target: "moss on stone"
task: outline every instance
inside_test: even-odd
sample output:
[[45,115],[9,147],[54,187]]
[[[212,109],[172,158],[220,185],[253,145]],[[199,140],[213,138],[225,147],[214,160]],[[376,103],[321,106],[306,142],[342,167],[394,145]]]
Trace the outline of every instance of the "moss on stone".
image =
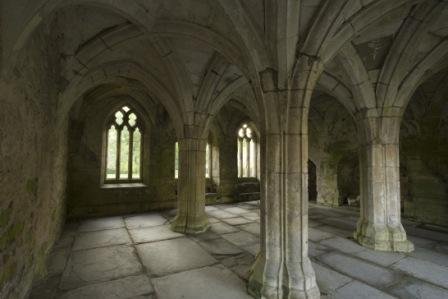
[[23,232],[24,227],[24,223],[19,223],[12,225],[5,233],[0,236],[0,250],[3,250],[8,244],[12,244],[13,242],[17,237],[19,235]]
[[34,178],[28,179],[26,183],[26,190],[27,192],[35,197],[37,197],[38,184],[38,180],[40,180],[36,177]]

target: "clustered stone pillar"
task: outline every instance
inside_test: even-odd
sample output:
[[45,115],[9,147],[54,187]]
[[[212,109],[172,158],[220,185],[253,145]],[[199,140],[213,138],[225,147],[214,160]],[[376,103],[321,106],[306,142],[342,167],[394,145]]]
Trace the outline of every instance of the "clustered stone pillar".
[[[289,108],[290,122],[284,131],[270,132],[263,136],[261,144],[262,171],[261,208],[261,251],[252,270],[248,288],[250,293],[257,298],[275,299],[284,298],[298,299],[302,298],[315,299],[320,298],[320,293],[316,283],[315,274],[308,255],[308,137],[302,121],[304,108],[296,104],[291,104]],[[296,91],[287,91],[274,95],[266,94],[266,100],[274,100],[287,96],[300,98],[300,95],[290,95]]]
[[205,185],[206,181],[205,176],[205,162],[206,140],[198,138],[187,138],[179,140],[179,165],[178,188],[178,206],[177,215],[171,225],[173,230],[181,233],[196,234],[204,232],[208,229],[209,225],[208,218],[205,212]]
[[359,122],[360,133],[362,142],[360,146],[361,212],[357,228],[354,237],[361,245],[377,250],[386,251],[409,252],[414,249],[413,244],[408,240],[401,222],[400,207],[400,181],[399,158],[399,141],[400,117],[392,115],[382,116],[377,116],[375,112],[367,112],[368,116],[362,117]]
[[317,203],[328,206],[339,206],[339,198],[338,181],[337,170],[338,162],[330,156],[324,156],[319,162],[317,171],[316,175],[318,196],[317,194]]

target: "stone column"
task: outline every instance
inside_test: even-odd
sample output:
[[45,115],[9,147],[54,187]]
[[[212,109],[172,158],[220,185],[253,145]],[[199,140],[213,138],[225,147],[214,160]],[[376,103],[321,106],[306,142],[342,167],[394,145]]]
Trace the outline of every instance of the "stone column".
[[179,140],[179,165],[178,188],[178,206],[177,215],[171,225],[173,230],[181,233],[196,234],[204,232],[208,229],[209,225],[208,219],[205,210],[205,163],[206,139],[187,138]]
[[361,141],[360,150],[361,207],[360,217],[354,237],[362,245],[375,250],[405,252],[413,251],[414,246],[407,238],[406,233],[401,223],[400,198],[399,140],[399,133],[401,118],[393,115],[383,116],[376,116],[376,113],[367,113],[372,115],[361,118],[359,122],[359,128]]
[[338,162],[330,157],[323,157],[319,162],[316,175],[317,181],[317,203],[328,206],[339,206],[339,196],[337,176],[337,168]]
[[[308,145],[307,126],[303,127],[303,116],[307,115],[307,108],[302,107],[295,102],[289,105],[290,120],[286,129],[282,132],[270,132],[265,135],[261,143],[262,170],[261,207],[261,251],[258,256],[249,280],[249,293],[258,298],[276,299],[283,298],[306,298],[311,299],[320,298],[320,293],[315,280],[315,274],[308,256]],[[289,96],[295,99],[301,96],[292,91],[285,91],[274,96],[265,95],[272,100]]]

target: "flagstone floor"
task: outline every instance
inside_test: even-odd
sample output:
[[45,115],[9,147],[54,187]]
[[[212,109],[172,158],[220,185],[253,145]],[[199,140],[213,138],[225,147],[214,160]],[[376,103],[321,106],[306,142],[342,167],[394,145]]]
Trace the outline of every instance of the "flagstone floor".
[[[218,299],[235,299],[252,298],[246,294],[245,286],[250,268],[259,249],[259,216],[258,201],[237,204],[209,206],[205,209],[210,216],[211,230],[199,236],[186,236],[169,230],[168,222],[173,216],[173,211],[94,219],[68,224],[62,236],[50,257],[48,279],[35,286],[29,297],[46,299],[57,298],[99,298]],[[377,252],[359,246],[351,238],[358,217],[357,212],[342,208],[332,209],[310,204],[309,250],[323,298],[425,298],[448,298],[448,233],[423,228],[415,223],[404,221],[406,229],[416,247],[415,251],[409,254]]]

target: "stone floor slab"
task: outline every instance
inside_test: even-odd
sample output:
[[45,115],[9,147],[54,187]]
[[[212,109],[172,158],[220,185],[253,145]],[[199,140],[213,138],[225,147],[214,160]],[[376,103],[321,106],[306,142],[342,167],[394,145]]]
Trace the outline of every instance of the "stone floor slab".
[[168,240],[144,244],[137,245],[137,251],[144,265],[152,275],[162,276],[176,272],[207,266],[218,262],[208,253],[195,242],[186,238],[178,238],[176,239]]
[[352,299],[350,298],[357,299],[394,299],[395,297],[383,292],[380,290],[376,289],[358,281],[353,281],[338,289],[334,294],[333,298],[338,299]]
[[137,296],[141,296],[148,295],[154,292],[150,279],[145,275],[140,275],[136,276],[131,276],[111,281],[85,286],[68,292],[62,295],[60,299],[77,299],[81,298],[86,299],[117,299],[134,298]]
[[226,208],[225,211],[236,215],[246,214],[251,211],[249,211],[246,209],[239,207],[233,207],[229,208]]
[[224,222],[230,225],[238,225],[245,224],[253,222],[252,221],[246,218],[242,217],[237,217],[233,218],[229,218],[223,219],[223,223]]
[[94,248],[115,245],[128,244],[132,242],[125,228],[121,228],[119,229],[113,229],[97,231],[81,233],[76,237],[74,245],[73,250],[77,250]]
[[437,252],[438,251],[431,250],[424,248],[416,247],[414,251],[409,254],[411,256],[418,259],[428,261],[438,265],[448,267],[448,255]]
[[229,242],[221,238],[217,238],[219,239],[204,240],[199,242],[200,245],[211,254],[218,255],[233,255],[241,253],[242,251],[241,249]]
[[127,217],[125,219],[125,223],[127,228],[132,229],[140,228],[157,226],[167,224],[167,219],[159,214],[147,214],[143,215],[139,215]]
[[78,230],[82,232],[91,231],[103,230],[108,229],[112,229],[121,228],[125,225],[122,217],[105,217],[107,218],[102,218],[86,220],[81,223],[78,229]]
[[382,266],[387,267],[406,257],[406,255],[401,253],[375,251],[368,249],[367,250],[355,253],[353,254],[356,256],[364,260],[369,261]]
[[410,299],[444,299],[448,298],[448,290],[420,281],[414,280],[411,281],[407,281],[392,289],[391,293],[401,298]]
[[232,218],[233,218],[237,215],[224,211],[225,210],[213,210],[215,211],[210,211],[206,213],[209,214],[209,215],[219,219]]
[[327,232],[311,227],[309,227],[309,239],[315,242],[318,242],[322,240],[331,238],[336,236],[334,234]]
[[425,281],[427,281],[445,288],[448,288],[448,268],[429,262],[416,259],[412,257],[408,257],[401,260],[392,266],[395,269],[400,270],[410,275]]
[[313,263],[313,267],[315,271],[317,283],[321,291],[326,293],[333,294],[336,290],[338,288],[352,281],[353,279],[329,268],[324,266],[317,263]]
[[61,248],[63,249],[58,249],[51,253],[48,260],[49,260],[48,267],[48,275],[51,276],[62,274],[66,266],[70,253],[70,252],[69,248]]
[[70,259],[62,277],[60,286],[62,290],[72,289],[92,283],[102,282],[127,276],[141,273],[142,267],[138,260],[133,248],[125,245],[100,248],[77,251],[72,252]]
[[339,237],[333,237],[335,238],[326,239],[320,242],[320,244],[336,249],[342,252],[349,253],[355,253],[360,252],[365,250],[367,249],[357,244],[355,241]]
[[388,269],[365,262],[349,256],[334,252],[319,257],[319,261],[346,275],[360,280],[374,286],[381,287],[386,287],[397,281],[400,277],[399,275]]
[[139,243],[151,242],[164,240],[182,237],[183,235],[179,233],[172,231],[168,225],[161,226],[150,227],[146,228],[134,229],[128,230],[134,242]]
[[220,222],[222,223],[217,223],[211,224],[210,229],[210,231],[215,233],[218,234],[225,234],[235,232],[236,232],[239,230],[235,227],[227,224]]
[[246,286],[242,280],[229,270],[222,266],[218,265],[216,266],[203,268],[179,273],[164,277],[158,278],[153,280],[158,299],[212,299],[253,299],[246,292]]
[[249,233],[243,231],[239,231],[241,232],[238,232],[227,234],[222,235],[222,237],[235,245],[239,247],[244,247],[252,245],[256,243],[259,243],[259,238]]
[[255,235],[259,236],[260,234],[260,224],[258,223],[247,223],[249,224],[239,225],[238,228],[240,229]]

